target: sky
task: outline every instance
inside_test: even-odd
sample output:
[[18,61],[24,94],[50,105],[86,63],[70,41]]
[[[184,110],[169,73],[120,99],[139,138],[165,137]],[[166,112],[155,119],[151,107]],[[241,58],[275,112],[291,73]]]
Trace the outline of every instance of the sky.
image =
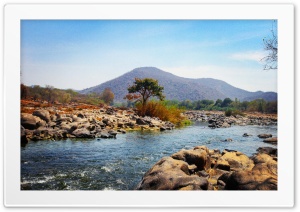
[[271,30],[275,28],[277,23],[272,20],[21,20],[21,82],[27,85],[38,85],[42,86],[49,85],[63,89],[71,88],[77,90],[88,88],[118,77],[138,67],[152,66],[181,77],[192,78],[213,78],[222,80],[236,87],[251,91],[277,91],[277,70],[263,70],[263,63],[261,59],[268,53],[264,51],[263,38],[271,37]]

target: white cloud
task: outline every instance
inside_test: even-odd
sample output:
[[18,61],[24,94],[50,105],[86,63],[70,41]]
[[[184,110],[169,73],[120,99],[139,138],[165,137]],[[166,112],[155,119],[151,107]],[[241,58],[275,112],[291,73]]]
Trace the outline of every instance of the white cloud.
[[238,52],[230,55],[229,58],[231,59],[243,61],[253,61],[260,62],[263,57],[264,59],[265,55],[266,57],[265,52],[259,51],[249,51],[245,52]]

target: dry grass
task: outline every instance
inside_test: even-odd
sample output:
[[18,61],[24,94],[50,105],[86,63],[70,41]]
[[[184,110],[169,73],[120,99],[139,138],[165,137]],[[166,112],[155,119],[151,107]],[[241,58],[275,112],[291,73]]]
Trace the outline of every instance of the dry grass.
[[175,107],[167,107],[161,103],[160,102],[156,102],[152,101],[150,102],[148,102],[144,107],[142,104],[138,104],[137,107],[137,111],[138,115],[143,116],[157,117],[164,121],[169,121],[175,124],[178,124],[182,122],[184,118],[181,114],[182,112],[183,111]]
[[74,109],[80,110],[81,108],[81,110],[84,109],[99,109],[100,107],[99,106],[84,104],[79,104],[81,105],[76,105]]

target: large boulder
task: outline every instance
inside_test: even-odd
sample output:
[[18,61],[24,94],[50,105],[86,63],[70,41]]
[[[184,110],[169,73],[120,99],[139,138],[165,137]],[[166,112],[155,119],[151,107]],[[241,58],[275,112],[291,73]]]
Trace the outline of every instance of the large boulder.
[[207,164],[207,156],[208,158],[207,150],[203,148],[197,147],[196,147],[192,150],[184,150],[184,149],[170,156],[174,159],[179,160],[181,160],[186,162],[190,165],[194,164],[196,165],[198,170],[204,170]]
[[72,132],[72,136],[73,135],[78,138],[94,138],[94,135],[90,133],[90,131],[85,128],[79,128],[81,129],[77,129]]
[[27,113],[21,113],[21,124],[25,129],[34,130],[32,129],[37,129],[38,127],[45,126],[46,124],[46,122],[38,117]]
[[145,120],[141,118],[137,118],[136,120],[136,124],[139,125],[148,125],[148,122]]
[[225,189],[228,190],[277,190],[277,162],[272,157],[268,155],[263,153],[264,154],[258,154],[253,157],[253,162],[254,160],[255,165],[252,170],[246,170],[233,172],[226,180],[226,184]]
[[268,138],[272,137],[272,134],[259,134],[258,137],[261,138]]
[[259,147],[256,151],[259,153],[263,153],[273,156],[277,156],[277,148],[269,147]]
[[255,167],[250,171],[241,171],[233,172],[228,178],[226,183],[225,190],[277,190],[277,174],[273,173],[272,169],[275,168],[266,163],[259,163],[255,165]]
[[51,119],[49,111],[45,110],[37,110],[33,112],[33,115],[38,117],[47,122],[49,122]]
[[234,151],[229,152],[225,151],[225,154],[224,154],[218,159],[217,164],[220,164],[221,167],[225,167],[222,169],[227,170],[228,170],[228,166],[224,166],[228,164],[223,161],[227,161],[231,171],[244,170],[250,170],[253,168],[254,164],[252,160],[247,156],[244,154],[240,152]]
[[266,143],[277,144],[278,140],[277,137],[273,137],[271,138],[267,138],[262,141]]
[[208,187],[208,182],[206,178],[195,175],[190,175],[189,164],[181,160],[177,160],[170,157],[164,157],[153,166],[144,176],[142,180],[137,187],[137,190],[207,190],[209,186]]

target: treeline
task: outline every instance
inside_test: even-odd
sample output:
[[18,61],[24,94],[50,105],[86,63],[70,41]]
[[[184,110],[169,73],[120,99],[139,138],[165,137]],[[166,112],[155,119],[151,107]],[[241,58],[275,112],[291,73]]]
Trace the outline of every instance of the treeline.
[[[52,86],[47,85],[46,87],[42,87],[37,85],[33,86],[27,86],[21,83],[21,99],[30,99],[36,101],[45,101],[49,103],[58,103],[65,104],[73,102],[76,103],[84,103],[98,106],[104,104],[117,106],[130,107],[134,107],[134,103],[129,101],[126,103],[114,104],[114,94],[110,88],[106,88],[102,93],[81,94],[71,89],[64,90],[55,88]],[[225,98],[224,100],[219,99],[215,101],[211,100],[203,100],[193,101],[187,100],[183,101],[173,100],[166,100],[162,101],[162,104],[168,107],[174,107],[182,109],[191,110],[211,110],[224,111],[228,110],[248,112],[276,113],[277,113],[277,101],[266,101],[263,99],[258,99],[251,101],[244,101],[242,102],[237,99],[233,100],[229,98]]]
[[54,88],[53,86],[47,85],[46,87],[42,87],[38,85],[32,86],[27,86],[21,83],[21,99],[28,99],[36,101],[45,101],[50,104],[57,103],[65,104],[73,102],[76,103],[83,103],[95,105],[107,104],[109,105],[113,104],[114,95],[110,88],[106,88],[101,94],[93,93],[85,95],[86,94],[81,94],[71,89],[66,89],[66,90]]
[[171,106],[173,105],[178,107],[181,108],[189,110],[215,110],[220,111],[233,110],[252,112],[273,113],[277,113],[277,101],[266,101],[263,99],[258,99],[251,101],[244,101],[242,102],[237,99],[233,100],[229,98],[225,98],[224,100],[219,99],[215,101],[211,100],[203,100],[193,101],[187,100],[183,101],[173,100],[167,100],[166,99],[165,104]]

